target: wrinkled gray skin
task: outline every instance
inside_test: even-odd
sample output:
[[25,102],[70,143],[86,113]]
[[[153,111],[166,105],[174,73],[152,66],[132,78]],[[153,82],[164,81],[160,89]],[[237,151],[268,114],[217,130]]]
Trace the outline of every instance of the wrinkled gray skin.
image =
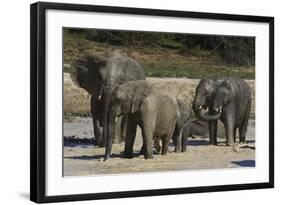
[[[119,52],[116,51],[106,58],[100,57],[101,56],[87,55],[82,58],[73,64],[76,69],[76,78],[80,86],[88,91],[92,95],[91,100],[91,110],[93,117],[95,137],[96,144],[100,146],[100,147],[104,146],[107,138],[107,120],[109,105],[111,98],[112,93],[115,88],[121,84],[130,81],[141,79],[145,79],[145,74],[143,69],[141,65],[134,60]],[[101,123],[103,126],[103,132],[101,132],[100,125]],[[122,122],[124,128],[126,127],[126,123]]]
[[[196,95],[193,102],[193,109],[196,114],[203,120],[209,120],[209,129],[210,143],[215,145],[217,142],[217,128],[218,118],[224,124],[226,136],[226,141],[227,145],[233,146],[237,128],[239,128],[239,141],[244,144],[250,112],[251,106],[251,93],[249,85],[243,80],[239,78],[235,77],[216,77],[218,78],[213,78],[201,80],[199,84],[196,89]],[[208,108],[208,113],[204,113],[204,108]]]
[[173,137],[172,138],[175,145],[175,152],[177,153],[186,151],[186,148],[187,138],[184,138],[186,137],[182,135],[183,128],[188,124],[191,116],[191,111],[189,107],[182,101],[178,99],[177,100],[177,108],[178,106],[177,113],[177,120],[173,135]]
[[124,155],[125,158],[132,158],[133,148],[135,138],[137,125],[139,125],[142,131],[144,155],[145,159],[149,159],[153,158],[153,137],[160,137],[162,140],[162,155],[167,154],[168,146],[174,130],[177,119],[177,106],[176,99],[170,98],[169,96],[160,94],[156,90],[152,89],[152,84],[145,80],[139,80],[126,83],[119,86],[112,95],[108,117],[108,137],[104,160],[109,159],[111,152],[112,144],[112,140],[114,133],[115,120],[117,116],[124,115],[128,116],[128,120],[126,137]]

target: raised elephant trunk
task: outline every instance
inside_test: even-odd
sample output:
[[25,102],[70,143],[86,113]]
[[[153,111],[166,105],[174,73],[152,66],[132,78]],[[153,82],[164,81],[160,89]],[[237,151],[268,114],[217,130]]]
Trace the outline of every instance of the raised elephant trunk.
[[204,112],[203,106],[200,106],[197,112],[196,112],[199,118],[206,121],[217,120],[220,118],[221,114],[221,108],[218,110],[216,114],[212,114],[212,115],[205,113]]
[[105,161],[109,159],[111,153],[113,140],[115,127],[117,117],[118,117],[116,112],[113,112],[112,108],[109,108],[108,119],[107,123],[105,124],[108,124],[107,131],[107,135],[106,146],[104,160]]

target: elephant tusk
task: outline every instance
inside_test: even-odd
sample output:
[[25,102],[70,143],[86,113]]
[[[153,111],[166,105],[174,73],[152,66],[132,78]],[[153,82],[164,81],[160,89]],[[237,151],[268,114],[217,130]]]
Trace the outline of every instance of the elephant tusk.
[[219,107],[219,111],[221,114],[222,110],[222,106]]
[[115,120],[115,124],[117,121],[118,117],[116,115]]
[[98,97],[98,100],[102,99],[101,98],[101,93]]
[[204,107],[203,106],[204,105],[199,106],[199,110],[200,110]]

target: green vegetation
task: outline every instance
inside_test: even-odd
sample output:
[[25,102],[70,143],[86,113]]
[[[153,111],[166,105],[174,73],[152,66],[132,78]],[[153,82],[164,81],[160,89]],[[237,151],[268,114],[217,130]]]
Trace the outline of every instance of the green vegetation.
[[173,34],[167,33],[135,32],[113,31],[102,30],[64,29],[64,72],[71,72],[71,63],[80,56],[85,53],[92,53],[100,55],[105,55],[112,50],[117,49],[121,50],[142,64],[148,77],[176,77],[199,78],[203,78],[221,75],[234,76],[238,76],[245,79],[255,79],[255,39],[248,37],[207,36],[201,35]]
[[233,67],[218,65],[204,65],[198,64],[200,65],[192,64],[173,65],[165,64],[144,64],[144,68],[145,70],[146,76],[151,77],[184,77],[194,79],[199,79],[217,76],[236,76],[245,79],[254,79],[255,75],[253,69],[246,68],[240,67]]

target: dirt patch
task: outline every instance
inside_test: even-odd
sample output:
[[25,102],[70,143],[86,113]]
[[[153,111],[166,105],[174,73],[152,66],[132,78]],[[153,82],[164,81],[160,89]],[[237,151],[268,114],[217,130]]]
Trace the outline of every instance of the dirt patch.
[[114,144],[112,150],[112,156],[110,160],[106,162],[102,161],[105,150],[106,149],[93,146],[93,131],[91,118],[82,118],[78,117],[72,122],[64,122],[64,133],[65,137],[64,142],[64,176],[71,176],[89,175],[104,174],[130,173],[139,172],[152,172],[167,171],[188,170],[209,169],[255,167],[255,124],[252,119],[249,123],[248,130],[246,139],[248,144],[241,145],[237,152],[230,147],[225,146],[225,137],[218,138],[219,143],[218,146],[209,145],[208,138],[199,136],[188,140],[187,152],[183,153],[174,153],[174,147],[172,143],[170,144],[169,149],[170,152],[165,156],[159,155],[154,155],[154,160],[146,160],[141,156],[137,156],[142,146],[142,141],[140,129],[138,127],[134,150],[134,159],[123,159],[124,143],[118,144]]
[[251,167],[255,167],[255,144],[251,141],[239,148],[239,152],[235,152],[229,147],[225,146],[223,142],[216,146],[208,145],[208,141],[205,139],[198,138],[190,140],[187,148],[187,152],[183,153],[175,153],[171,151],[175,148],[172,146],[169,147],[170,152],[166,156],[158,155],[154,155],[154,159],[150,160],[145,160],[143,156],[137,156],[141,146],[140,144],[136,145],[134,151],[135,157],[131,159],[127,159],[123,158],[123,154],[124,144],[117,144],[113,145],[112,155],[110,160],[105,162],[102,161],[104,152],[104,148],[100,148],[89,145],[79,145],[74,147],[68,146],[64,146],[64,176],[79,176],[84,175],[109,174],[143,172],[175,171],[180,170],[218,169],[223,168]]

